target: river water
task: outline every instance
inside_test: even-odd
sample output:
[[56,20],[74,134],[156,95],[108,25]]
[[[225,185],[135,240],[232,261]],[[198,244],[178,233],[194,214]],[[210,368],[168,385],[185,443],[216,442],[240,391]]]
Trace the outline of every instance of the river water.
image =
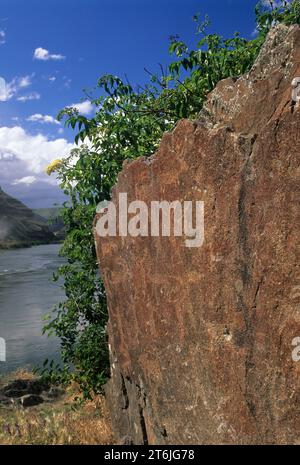
[[0,373],[12,371],[26,366],[30,367],[40,365],[46,358],[58,360],[58,340],[52,337],[42,336],[42,329],[44,325],[43,317],[52,310],[53,306],[64,299],[64,294],[60,285],[51,281],[54,272],[63,261],[58,255],[60,246],[51,244],[16,250],[0,251],[0,337],[6,341],[6,362],[0,362]]

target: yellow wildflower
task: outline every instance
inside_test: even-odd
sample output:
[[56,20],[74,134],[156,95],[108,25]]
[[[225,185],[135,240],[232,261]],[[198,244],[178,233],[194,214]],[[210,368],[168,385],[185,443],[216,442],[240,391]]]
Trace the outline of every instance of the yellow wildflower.
[[63,164],[62,160],[58,159],[54,159],[46,168],[46,172],[49,176],[54,172],[58,170],[62,165]]

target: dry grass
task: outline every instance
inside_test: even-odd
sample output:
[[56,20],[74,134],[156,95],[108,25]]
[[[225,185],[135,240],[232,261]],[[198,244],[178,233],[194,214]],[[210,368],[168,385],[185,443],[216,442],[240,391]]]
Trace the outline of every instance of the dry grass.
[[[75,407],[74,399],[78,396],[78,390],[76,386],[70,386],[67,390],[66,395],[61,399],[53,403],[46,403],[36,407],[25,409],[19,407],[7,408],[0,407],[0,445],[7,445],[26,444],[43,445],[71,444],[92,445],[97,444],[99,445],[114,444],[107,407],[103,396],[97,396],[91,401]],[[32,378],[33,375],[27,372],[19,372],[14,374],[13,379],[25,379]],[[7,382],[7,379],[2,378],[1,383]]]

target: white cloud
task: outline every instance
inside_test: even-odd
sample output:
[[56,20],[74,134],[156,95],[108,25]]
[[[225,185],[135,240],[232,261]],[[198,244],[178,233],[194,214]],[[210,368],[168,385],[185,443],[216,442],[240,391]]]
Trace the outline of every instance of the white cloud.
[[58,185],[58,181],[55,175],[49,176],[45,173],[45,168],[52,160],[67,157],[75,146],[59,135],[55,140],[50,136],[46,136],[42,134],[31,134],[19,125],[12,127],[0,127],[0,185],[4,191],[28,205],[35,208],[46,206],[51,206],[55,203],[61,203],[67,199]]
[[31,85],[32,84],[31,80],[31,76],[24,76],[19,79],[19,87],[21,88],[25,88]]
[[[283,5],[283,1],[281,0],[262,0],[262,5],[263,5],[270,8],[275,8]],[[291,2],[288,0],[288,4],[289,3]]]
[[[11,81],[7,84],[3,78],[1,78],[0,101],[7,101],[14,97],[22,89],[29,87],[31,84],[31,77],[33,76],[24,76],[20,77],[16,77]],[[22,100],[22,97],[19,97],[18,100]]]
[[[32,135],[19,126],[13,127],[0,127],[0,186],[9,191],[15,193],[16,197],[22,197],[24,188],[30,186],[30,195],[32,199],[39,198],[41,192],[47,197],[47,193],[50,195],[54,194],[53,188],[58,182],[55,176],[48,177],[45,172],[45,167],[54,159],[66,157],[74,146],[63,138],[59,138],[52,140],[42,134]],[[60,195],[57,187],[54,195]]]
[[56,77],[54,76],[50,76],[49,79],[50,82],[52,82],[56,81]]
[[60,123],[53,117],[49,115],[35,114],[33,115],[32,115],[27,118],[27,121],[34,122],[36,122],[44,124],[46,123],[51,124],[55,124],[60,125]]
[[37,179],[36,176],[27,176],[19,179],[17,179],[11,184],[14,185],[23,184],[30,185],[34,183]]
[[20,160],[26,162],[28,169],[35,174],[44,172],[45,164],[50,163],[51,159],[63,157],[68,154],[73,145],[62,138],[50,140],[42,134],[32,135],[27,132],[20,126],[16,126],[11,128],[5,127],[0,127],[0,153],[9,152],[15,155]]
[[70,79],[64,78],[64,87],[69,90],[71,86],[72,80]]
[[4,31],[2,30],[0,30],[0,45],[4,45],[6,41],[6,35]]
[[4,79],[5,78],[0,77],[0,101],[5,101],[6,99],[6,83]]
[[17,100],[23,102],[34,100],[39,100],[41,96],[40,95],[40,94],[36,92],[33,92],[26,95],[18,97]]
[[33,58],[37,60],[46,61],[53,60],[57,61],[66,59],[64,58],[66,57],[60,54],[51,54],[48,50],[41,47],[39,47],[35,49]]
[[93,106],[91,102],[87,100],[88,101],[86,101],[79,103],[74,103],[70,105],[70,107],[75,108],[83,115],[87,115],[91,114],[93,110]]

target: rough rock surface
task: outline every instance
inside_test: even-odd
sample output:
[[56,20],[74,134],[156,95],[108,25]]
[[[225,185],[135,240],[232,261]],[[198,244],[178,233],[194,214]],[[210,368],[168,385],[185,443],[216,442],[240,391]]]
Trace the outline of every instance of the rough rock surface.
[[29,394],[21,397],[20,401],[22,406],[25,408],[32,407],[40,404],[44,402],[44,400],[41,396],[34,394]]
[[141,158],[125,166],[114,189],[113,198],[117,204],[117,193],[128,192],[128,200],[143,200],[148,204],[153,200],[203,200],[205,204],[205,242],[201,248],[186,248],[184,238],[118,237],[97,238],[97,252],[107,292],[110,312],[109,331],[111,358],[111,378],[106,389],[115,431],[120,441],[137,444],[271,444],[300,443],[300,364],[292,360],[292,340],[300,335],[300,250],[299,245],[300,223],[300,109],[291,105],[291,80],[300,74],[300,28],[279,26],[272,31],[255,65],[249,74],[237,80],[228,79],[221,82],[212,93],[198,121],[181,121],[173,132],[164,136],[158,152],[149,159]]
[[0,388],[0,407],[10,407],[22,405],[25,408],[34,406],[46,402],[51,402],[65,395],[63,389],[57,386],[53,386],[39,378],[34,379],[16,379]]

